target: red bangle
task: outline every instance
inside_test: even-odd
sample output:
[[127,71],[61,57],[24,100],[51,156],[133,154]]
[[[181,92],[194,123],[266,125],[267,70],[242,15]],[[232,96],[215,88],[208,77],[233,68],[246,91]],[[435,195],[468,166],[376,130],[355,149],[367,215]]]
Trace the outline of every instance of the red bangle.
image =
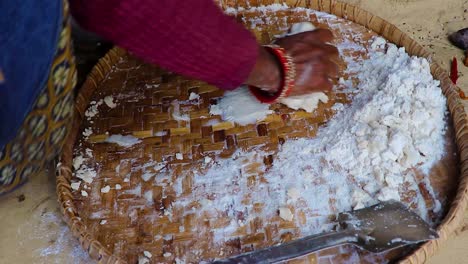
[[287,97],[291,91],[294,86],[295,74],[295,69],[294,64],[291,57],[287,54],[285,50],[279,46],[275,45],[266,45],[265,48],[275,56],[280,64],[281,68],[281,79],[282,79],[280,88],[275,93],[271,93],[260,89],[260,88],[252,86],[248,86],[250,91],[260,102],[265,103],[271,104],[276,102],[282,98]]

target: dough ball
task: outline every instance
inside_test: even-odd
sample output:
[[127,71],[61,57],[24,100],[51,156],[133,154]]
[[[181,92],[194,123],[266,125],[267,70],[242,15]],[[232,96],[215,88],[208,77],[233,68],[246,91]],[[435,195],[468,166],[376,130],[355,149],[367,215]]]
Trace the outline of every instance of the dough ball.
[[284,98],[282,98],[279,102],[295,110],[304,109],[305,111],[310,113],[314,111],[318,106],[319,102],[327,103],[328,99],[327,95],[321,92],[315,92],[317,93],[313,93],[300,96],[292,96]]
[[292,25],[288,34],[288,35],[292,35],[304,32],[311,31],[315,30],[317,28],[310,22],[299,22],[301,23],[296,23]]
[[279,216],[283,219],[287,221],[292,221],[294,217],[294,216],[289,208],[285,207],[280,207],[279,210]]

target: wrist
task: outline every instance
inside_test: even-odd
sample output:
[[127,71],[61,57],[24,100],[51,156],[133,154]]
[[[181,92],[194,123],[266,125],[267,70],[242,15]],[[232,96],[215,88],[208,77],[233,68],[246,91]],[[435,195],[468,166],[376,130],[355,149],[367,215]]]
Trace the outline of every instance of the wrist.
[[292,57],[287,54],[284,48],[276,45],[269,45],[264,47],[275,57],[277,62],[280,66],[280,84],[276,91],[267,91],[251,85],[248,86],[251,92],[260,102],[269,104],[274,103],[283,98],[287,97],[290,93],[294,86],[295,80],[295,68]]
[[247,80],[245,84],[256,87],[264,91],[271,92],[276,92],[280,88],[282,79],[281,72],[281,66],[276,57],[270,52],[266,50],[267,49],[259,45],[259,49],[256,63]]

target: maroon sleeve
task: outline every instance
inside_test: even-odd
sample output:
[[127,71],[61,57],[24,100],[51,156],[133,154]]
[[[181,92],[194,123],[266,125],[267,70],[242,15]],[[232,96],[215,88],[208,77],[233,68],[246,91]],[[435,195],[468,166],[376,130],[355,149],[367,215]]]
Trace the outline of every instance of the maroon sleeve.
[[77,21],[86,29],[96,33],[124,48],[146,61],[182,75],[202,80],[225,89],[234,89],[246,80],[256,61],[258,50],[258,45],[254,36],[240,24],[230,17],[224,14],[220,8],[211,0],[70,0],[72,13]]

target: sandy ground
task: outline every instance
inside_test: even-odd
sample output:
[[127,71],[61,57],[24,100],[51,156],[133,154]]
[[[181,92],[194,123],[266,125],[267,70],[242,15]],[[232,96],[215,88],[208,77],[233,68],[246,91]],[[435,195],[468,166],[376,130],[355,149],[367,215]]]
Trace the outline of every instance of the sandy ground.
[[[48,170],[32,180],[22,188],[0,199],[0,263],[92,263],[86,254],[80,247],[60,218],[55,190],[55,178],[53,170]],[[383,18],[396,25],[415,39],[433,53],[437,61],[448,70],[450,58],[457,56],[460,60],[463,56],[462,51],[455,48],[445,39],[448,34],[468,25],[468,0],[346,0],[346,2],[357,5]],[[468,264],[468,232],[460,229],[457,235],[441,246],[441,250],[428,262],[431,264],[447,263],[454,264]],[[461,75],[459,85],[468,95],[468,67],[460,66]]]

